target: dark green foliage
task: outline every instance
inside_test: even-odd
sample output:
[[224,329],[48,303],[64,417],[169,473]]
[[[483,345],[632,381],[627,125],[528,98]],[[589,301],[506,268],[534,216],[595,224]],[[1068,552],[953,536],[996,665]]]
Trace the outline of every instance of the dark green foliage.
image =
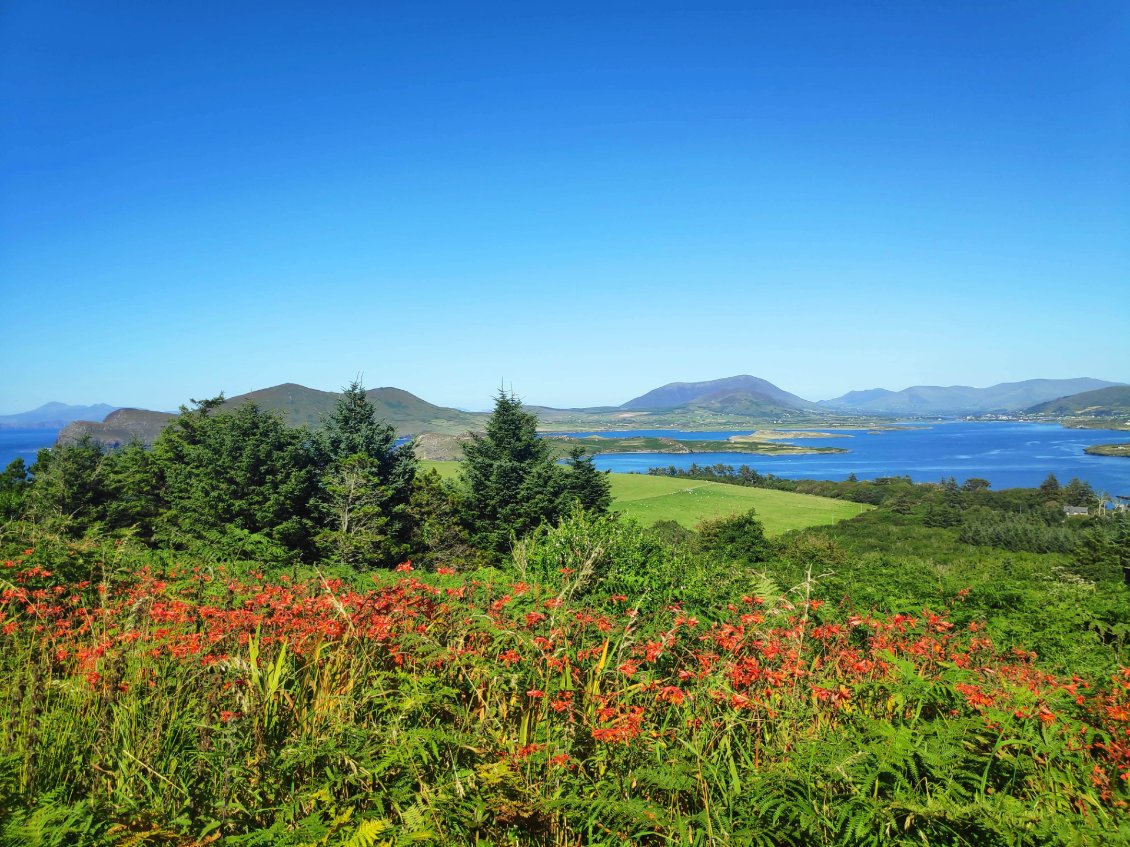
[[929,503],[923,516],[923,525],[934,528],[955,527],[962,523],[962,514],[959,508],[951,503],[944,503],[939,504]]
[[1107,580],[1117,581],[1122,580],[1130,586],[1130,512],[1121,512],[1096,519],[1083,531],[1077,551],[1075,569],[1082,577],[1096,581]]
[[653,524],[651,530],[665,543],[673,547],[681,549],[687,549],[694,546],[697,542],[697,533],[672,520],[662,520]]
[[474,434],[464,446],[465,459],[459,472],[466,490],[465,519],[477,547],[497,553],[509,550],[512,536],[521,538],[544,521],[555,522],[567,510],[570,500],[566,471],[553,462],[549,443],[537,437],[537,417],[523,410],[517,396],[500,391],[484,434]]
[[389,489],[380,484],[376,461],[362,453],[356,453],[333,464],[322,478],[319,505],[324,526],[317,536],[318,548],[331,560],[355,566],[368,566],[391,563],[405,549],[393,539],[389,517],[391,510]]
[[323,469],[320,482],[319,515],[323,528],[318,538],[321,548],[345,563],[370,566],[395,564],[407,557],[412,529],[410,507],[417,464],[412,442],[396,446],[396,433],[390,425],[379,419],[360,382],[356,380],[344,389],[318,436],[319,464]]
[[967,511],[957,537],[966,544],[989,546],[1007,550],[1043,553],[1072,553],[1078,545],[1078,533],[1061,526],[1051,526],[1037,513],[1005,513],[982,509]]
[[0,519],[5,520],[13,519],[21,513],[29,486],[28,470],[23,458],[17,458],[10,463],[0,475]]
[[53,530],[78,536],[102,517],[102,509],[108,497],[104,472],[105,452],[102,446],[88,437],[83,437],[78,441],[39,451],[36,462],[30,469],[32,485],[27,496],[26,507],[29,516],[38,523]]
[[1054,473],[1050,473],[1038,488],[1039,496],[1043,502],[1058,501],[1061,496],[1061,487]]
[[1097,499],[1093,488],[1089,483],[1074,477],[1062,491],[1062,499],[1065,504],[1074,506],[1087,507],[1094,505]]
[[43,529],[75,536],[97,529],[132,534],[148,543],[191,549],[203,558],[280,560],[311,556],[319,549],[350,565],[389,565],[404,560],[412,532],[410,509],[416,465],[412,444],[397,446],[394,430],[379,420],[359,383],[347,387],[320,433],[288,427],[280,416],[247,401],[229,410],[221,397],[194,402],[170,422],[150,450],[138,441],[113,451],[87,437],[42,451],[29,479],[16,464],[0,478],[0,510],[10,518],[22,514]]
[[153,536],[157,519],[162,510],[161,490],[159,484],[159,473],[155,456],[139,442],[134,442],[121,449],[106,455],[104,476],[108,496],[105,508],[105,524],[111,529],[137,528],[142,537],[149,538]]
[[414,564],[430,569],[439,566],[459,568],[474,567],[482,564],[483,555],[471,544],[469,533],[460,520],[463,510],[463,499],[457,486],[444,480],[434,469],[416,476],[410,506],[412,537],[410,543]]
[[702,549],[724,560],[744,564],[752,564],[762,562],[769,558],[774,548],[765,535],[763,526],[756,516],[755,510],[751,509],[745,513],[732,517],[703,522],[699,529],[699,543]]
[[607,513],[612,502],[611,489],[607,471],[602,472],[597,470],[592,456],[587,454],[582,447],[575,447],[570,450],[567,466],[570,472],[566,479],[566,489],[567,495],[581,505],[584,509],[601,514]]
[[158,535],[175,542],[231,531],[261,535],[290,550],[305,551],[312,547],[313,524],[308,508],[317,491],[318,471],[311,437],[304,429],[289,429],[278,414],[267,413],[249,402],[228,413],[213,412],[223,399],[196,402],[196,409],[183,408],[178,418],[161,433],[152,450],[160,479],[163,510],[158,520]]

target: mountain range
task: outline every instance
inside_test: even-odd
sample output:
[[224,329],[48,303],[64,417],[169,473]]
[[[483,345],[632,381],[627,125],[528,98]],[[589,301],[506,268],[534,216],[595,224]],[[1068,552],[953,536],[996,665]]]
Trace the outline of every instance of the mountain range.
[[1041,403],[1084,392],[1113,387],[1120,384],[1091,378],[1055,379],[1039,379],[999,384],[985,388],[962,386],[914,386],[896,392],[880,388],[863,391],[853,391],[832,400],[821,401],[819,405],[829,410],[861,414],[896,416],[970,415],[1019,412]]
[[75,420],[102,420],[117,408],[106,404],[86,405],[70,405],[59,402],[50,402],[31,411],[9,415],[0,415],[0,429],[58,429]]
[[[583,409],[532,407],[547,429],[589,429],[658,426],[704,428],[767,422],[814,423],[831,417],[940,416],[1016,413],[1056,415],[1093,415],[1095,409],[1112,409],[1111,414],[1121,415],[1130,404],[1130,386],[1088,378],[1060,380],[1037,379],[982,388],[963,386],[916,386],[895,392],[884,389],[851,392],[833,400],[812,403],[759,377],[742,375],[707,381],[668,383],[617,406]],[[28,413],[0,418],[4,420],[37,421],[81,409],[98,414],[110,410],[103,420],[70,420],[60,434],[60,441],[70,441],[87,434],[107,444],[123,444],[136,439],[150,444],[175,415],[164,412],[106,406],[68,407],[55,402]],[[401,388],[381,387],[366,392],[380,417],[393,425],[402,436],[426,433],[456,434],[483,428],[487,415],[431,404]],[[282,413],[291,424],[316,427],[333,408],[338,394],[287,383],[228,398],[223,406],[231,409],[248,402]]]

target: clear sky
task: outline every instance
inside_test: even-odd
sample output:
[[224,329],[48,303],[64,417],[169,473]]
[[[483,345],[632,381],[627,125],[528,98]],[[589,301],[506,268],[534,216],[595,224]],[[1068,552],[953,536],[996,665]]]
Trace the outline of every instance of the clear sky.
[[1087,376],[1130,382],[1130,5],[1124,1],[664,3],[252,3],[5,0],[0,5],[0,415],[54,400],[171,409],[193,397],[238,393],[288,381],[335,390],[361,373],[367,386],[396,385],[438,404],[484,409],[502,380],[528,402],[558,406],[618,404],[663,383],[751,373],[812,400],[855,389]]

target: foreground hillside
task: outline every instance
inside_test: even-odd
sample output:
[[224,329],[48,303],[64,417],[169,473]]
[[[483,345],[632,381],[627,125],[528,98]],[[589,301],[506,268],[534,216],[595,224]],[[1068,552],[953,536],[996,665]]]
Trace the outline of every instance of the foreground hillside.
[[57,573],[58,555],[32,549],[5,563],[0,648],[0,694],[8,708],[0,767],[0,842],[5,843],[159,844],[519,844],[524,845],[1107,844],[1125,840],[1130,764],[1130,668],[1109,679],[1059,676],[1042,671],[1035,652],[998,645],[955,596],[947,606],[892,616],[825,602],[811,584],[784,593],[764,577],[739,599],[690,570],[669,577],[621,564],[602,574],[556,569],[551,545],[529,555],[524,579],[488,572],[419,574],[407,564],[363,587],[318,573],[269,576],[184,561],[161,571],[130,571],[127,551],[74,546]]
[[356,382],[337,400],[321,431],[294,429],[255,405],[219,412],[219,400],[201,402],[165,429],[152,448],[108,450],[87,440],[43,450],[32,471],[15,461],[0,480],[0,845],[412,845],[863,845],[1078,845],[1126,842],[1130,779],[1130,514],[1114,513],[1079,479],[994,493],[985,479],[917,485],[902,477],[838,482],[782,479],[744,466],[672,467],[612,478],[577,451],[560,464],[517,397],[500,392],[484,433],[465,442],[461,464],[422,466]]

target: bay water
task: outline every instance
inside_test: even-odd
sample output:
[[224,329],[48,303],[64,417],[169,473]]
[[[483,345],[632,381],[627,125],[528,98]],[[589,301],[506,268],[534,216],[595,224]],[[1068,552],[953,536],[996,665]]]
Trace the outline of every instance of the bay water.
[[[1130,431],[1068,429],[1060,425],[1019,422],[987,422],[945,421],[926,424],[917,422],[881,430],[855,429],[808,429],[847,437],[786,439],[776,442],[811,447],[836,447],[846,449],[846,453],[791,455],[763,455],[727,452],[682,454],[652,453],[601,454],[594,461],[601,470],[646,473],[649,468],[674,466],[683,469],[720,463],[737,467],[744,465],[785,478],[842,480],[854,473],[859,480],[888,476],[909,476],[916,482],[934,482],[954,476],[959,483],[973,476],[989,480],[993,488],[1036,487],[1052,472],[1062,484],[1075,477],[1089,482],[1097,491],[1117,495],[1130,495],[1130,458],[1085,455],[1085,446],[1103,443],[1130,443]],[[566,433],[575,436],[657,436],[681,440],[724,439],[732,435],[749,435],[752,431],[697,432],[662,430]]]
[[[814,447],[840,447],[847,453],[794,455],[763,455],[729,452],[681,454],[651,453],[603,454],[596,456],[596,467],[621,472],[644,472],[653,467],[726,464],[736,467],[745,465],[786,478],[843,480],[853,473],[861,480],[885,476],[909,476],[916,482],[935,482],[953,476],[960,482],[973,476],[989,480],[994,489],[1038,486],[1050,472],[1063,484],[1075,476],[1090,483],[1096,490],[1114,495],[1130,495],[1130,458],[1091,456],[1082,452],[1085,446],[1102,443],[1130,443],[1130,431],[1069,429],[1055,424],[956,421],[922,424],[917,422],[884,430],[852,429],[811,429],[845,437],[788,439],[778,442]],[[58,429],[0,429],[0,470],[17,457],[32,465],[39,449],[54,445]],[[733,435],[750,435],[753,430],[700,431],[636,430],[632,431],[563,433],[580,437],[589,435],[665,437],[680,440],[723,440]]]

